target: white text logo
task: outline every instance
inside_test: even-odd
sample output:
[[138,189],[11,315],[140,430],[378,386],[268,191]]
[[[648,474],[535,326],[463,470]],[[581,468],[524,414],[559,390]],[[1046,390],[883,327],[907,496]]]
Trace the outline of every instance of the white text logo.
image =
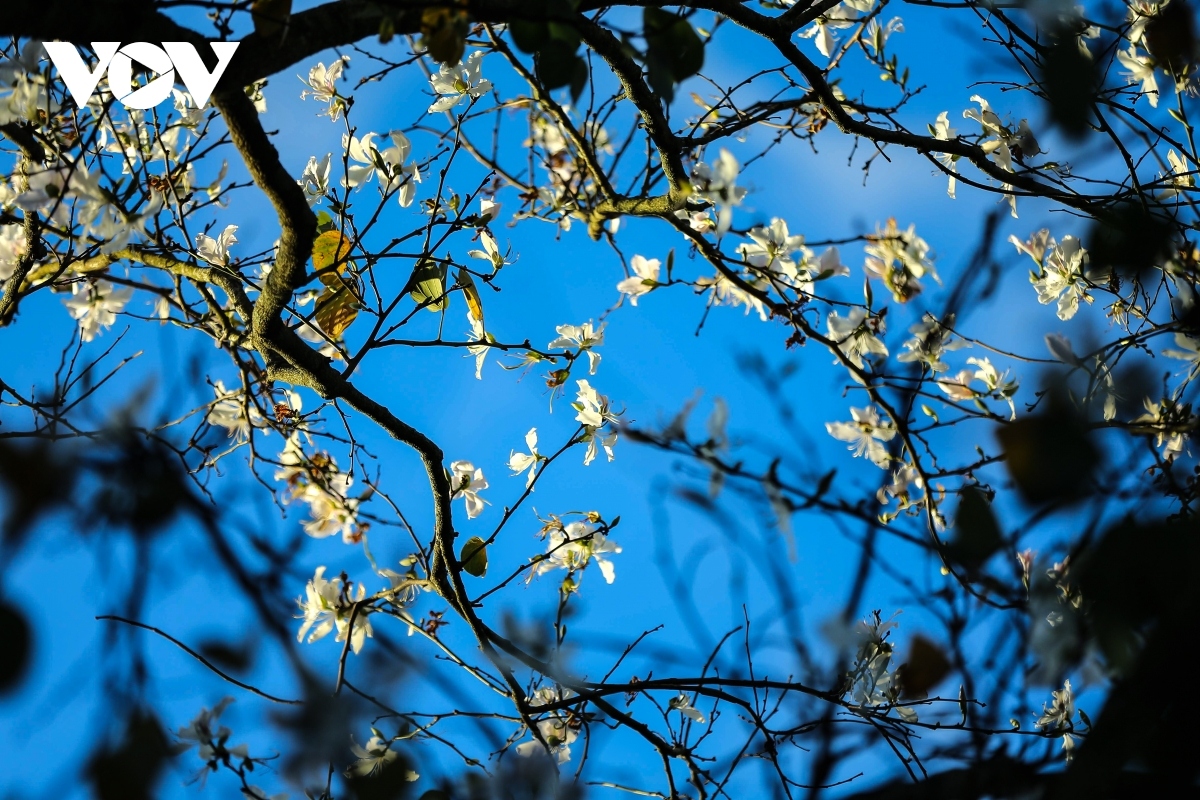
[[[91,71],[72,43],[46,41],[43,46],[77,104],[82,107],[91,96],[106,70],[110,88],[117,100],[128,108],[148,109],[161,103],[171,95],[176,73],[193,98],[197,107],[203,107],[231,60],[239,42],[210,42],[218,63],[211,72],[207,69],[193,45],[186,42],[163,42],[161,47],[147,42],[133,42],[122,47],[120,42],[91,42],[99,62]],[[143,86],[135,87],[133,83],[133,65],[135,61],[159,75]]]

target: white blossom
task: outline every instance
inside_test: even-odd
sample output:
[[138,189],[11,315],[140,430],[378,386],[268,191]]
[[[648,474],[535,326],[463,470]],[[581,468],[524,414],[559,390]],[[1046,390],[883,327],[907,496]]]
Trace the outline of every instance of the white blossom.
[[486,331],[482,320],[476,318],[468,311],[467,317],[472,330],[468,333],[472,342],[478,342],[467,347],[467,357],[475,358],[475,375],[477,380],[481,380],[482,367],[491,348],[488,344],[495,341],[492,335]]
[[878,317],[869,317],[867,311],[861,308],[852,308],[844,318],[831,311],[827,319],[828,335],[837,351],[842,353],[850,362],[859,368],[863,368],[863,357],[869,355],[888,356],[888,351],[885,345],[875,334],[884,332],[884,320]]
[[661,265],[659,259],[647,259],[640,255],[634,255],[630,260],[630,267],[634,274],[618,283],[616,289],[630,298],[630,305],[637,306],[638,297],[648,293],[661,284],[658,283]]
[[109,198],[100,188],[101,173],[91,173],[83,163],[71,163],[64,159],[49,166],[32,168],[25,179],[24,186],[17,185],[19,192],[14,201],[17,206],[25,210],[39,210],[60,221],[68,221],[69,215],[65,200],[72,198],[82,202],[83,208],[77,208],[81,217],[92,218],[97,209],[109,203]]
[[[400,565],[407,568],[403,574],[387,568],[378,569],[378,574],[389,581],[389,588],[382,593],[394,604],[403,606],[413,603],[419,596],[421,591],[434,591],[434,587],[430,579],[420,577],[415,569],[419,559],[415,555],[411,555],[399,561]],[[413,635],[411,629],[408,635]]]
[[486,198],[480,198],[480,215],[487,223],[497,219],[501,209],[502,204],[492,199]]
[[1081,364],[1081,358],[1075,354],[1071,341],[1068,337],[1060,333],[1048,333],[1043,337],[1049,351],[1054,358],[1062,363],[1074,366]]
[[39,122],[39,110],[46,109],[49,114],[58,114],[59,107],[57,102],[49,102],[40,73],[39,63],[44,51],[41,40],[29,39],[17,56],[10,60],[0,61],[0,125],[15,122]]
[[387,135],[392,139],[393,145],[381,151],[372,140],[379,134],[369,132],[360,137],[343,134],[343,146],[354,165],[347,168],[347,174],[342,184],[350,188],[359,187],[370,181],[374,175],[378,175],[383,192],[396,191],[398,202],[403,208],[411,205],[415,195],[415,184],[422,180],[416,164],[404,164],[410,155],[411,143],[401,131],[394,131]]
[[12,275],[18,263],[27,250],[27,243],[22,225],[15,224],[0,225],[0,284],[9,279]]
[[1155,402],[1148,398],[1144,398],[1145,413],[1133,420],[1135,430],[1155,436],[1156,446],[1163,448],[1164,459],[1169,462],[1185,451],[1192,432],[1196,429],[1198,420],[1191,412],[1190,405],[1180,404],[1168,398]]
[[860,2],[847,2],[834,6],[823,13],[807,28],[798,34],[804,38],[813,38],[820,53],[827,57],[831,57],[838,40],[833,31],[841,29],[852,27],[858,23],[860,19],[857,12],[863,4],[868,10],[872,4],[869,0],[865,4]]
[[901,509],[906,508],[912,503],[910,496],[912,487],[919,489],[924,493],[924,482],[919,472],[913,465],[906,463],[899,467],[893,472],[891,482],[877,491],[876,498],[882,504],[886,504],[889,498],[897,498]]
[[[523,147],[540,147],[552,161],[555,156],[567,152],[568,148],[567,138],[557,122],[547,116],[539,115],[532,120],[532,129],[530,138],[523,142]],[[557,177],[569,179],[570,175],[559,173]],[[565,106],[564,113],[568,110]]]
[[[553,716],[536,722],[541,739],[545,741],[551,755],[560,765],[570,760],[570,745],[578,736],[578,731],[569,726],[567,721],[557,716]],[[525,757],[530,757],[539,752],[544,752],[543,745],[537,739],[519,744],[515,749],[518,755]]]
[[1200,339],[1178,331],[1174,336],[1174,341],[1179,349],[1166,349],[1162,351],[1165,356],[1190,362],[1189,379],[1200,371]]
[[450,470],[450,480],[452,493],[451,500],[463,498],[469,520],[481,515],[484,505],[488,502],[479,497],[478,493],[488,488],[488,484],[481,469],[477,469],[470,461],[460,460],[452,462]]
[[902,18],[894,17],[888,21],[886,25],[880,25],[878,18],[873,17],[867,24],[863,33],[864,43],[877,55],[881,54],[884,47],[892,34],[905,31]]
[[974,399],[977,395],[969,385],[975,374],[967,368],[954,375],[940,379],[936,382],[940,389],[952,399],[957,401]]
[[[999,166],[1010,173],[1014,171],[1012,160],[1014,155],[1019,158],[1031,157],[1041,153],[1041,149],[1026,120],[1022,119],[1018,124],[1015,131],[1004,125],[1000,118],[991,108],[988,102],[981,95],[974,95],[970,99],[980,105],[980,110],[968,109],[963,112],[964,118],[972,119],[979,123],[983,130],[984,138],[980,140],[979,147]],[[1007,194],[1013,218],[1017,217],[1015,195],[1011,194],[1012,186],[1007,183],[1002,183],[1002,188]]]
[[[354,481],[349,474],[340,471],[334,458],[326,453],[320,453],[310,458],[302,450],[300,431],[295,431],[289,438],[284,450],[279,457],[280,468],[275,472],[274,479],[288,483],[288,489],[285,500],[301,500],[309,506],[309,519],[303,523],[304,533],[315,538],[325,538],[340,533],[344,542],[350,544],[360,542],[368,526],[358,520],[358,512],[363,498],[350,498],[349,493]],[[299,407],[299,397],[295,396],[289,400],[291,407]]]
[[472,249],[468,251],[468,256],[486,261],[491,264],[494,272],[511,263],[501,251],[495,239],[487,230],[482,230],[479,237],[483,249]]
[[336,343],[320,327],[315,318],[307,321],[303,320],[293,329],[301,339],[316,346],[317,351],[327,359],[336,360],[342,360],[342,355]]
[[11,60],[0,61],[0,125],[16,122],[39,124],[46,118],[59,114],[62,106],[46,90],[45,80],[41,73],[39,61],[43,57],[44,49],[40,40],[31,38],[22,47],[17,57]]
[[1039,303],[1046,304],[1057,301],[1057,316],[1064,321],[1072,318],[1078,310],[1080,300],[1091,303],[1093,299],[1088,290],[1102,276],[1089,268],[1090,256],[1074,236],[1065,236],[1061,243],[1055,243],[1053,239],[1048,239],[1049,252],[1045,257],[1041,275],[1032,274],[1030,279],[1038,295]]
[[1152,108],[1157,106],[1159,99],[1159,90],[1155,76],[1155,67],[1154,60],[1148,55],[1144,56],[1139,54],[1136,46],[1131,45],[1128,51],[1118,51],[1117,58],[1127,70],[1124,74],[1129,84],[1141,83],[1140,91],[1148,100]]
[[1147,25],[1159,14],[1166,3],[1158,0],[1128,0],[1127,19],[1131,24],[1126,36],[1133,45],[1143,42]]
[[212,384],[217,399],[210,407],[206,420],[211,425],[225,428],[230,438],[236,437],[238,443],[248,441],[251,429],[264,427],[265,422],[257,407],[247,399],[243,391],[239,389],[230,391],[226,389],[222,381],[216,379]]
[[[315,642],[336,629],[335,641],[345,641],[349,634],[351,648],[355,654],[359,653],[366,637],[374,637],[369,618],[369,607],[358,604],[366,598],[363,584],[358,584],[356,596],[352,597],[344,588],[341,576],[328,581],[324,578],[325,566],[318,566],[306,587],[306,597],[296,600],[303,613],[300,618],[304,620],[297,637],[297,641]],[[349,629],[352,615],[354,619],[353,632]],[[353,611],[358,605],[358,612]]]
[[733,208],[741,203],[747,193],[746,189],[736,184],[739,171],[739,164],[731,152],[722,148],[717,159],[711,166],[702,162],[695,164],[692,177],[698,196],[714,204],[718,210],[717,236],[723,235],[729,228],[732,222]]
[[1074,729],[1073,719],[1076,713],[1072,688],[1069,680],[1064,680],[1063,689],[1052,692],[1052,702],[1048,709],[1043,703],[1043,712],[1035,724],[1044,732],[1062,732],[1062,748],[1065,760],[1072,760],[1074,753],[1075,741],[1071,733]]
[[349,57],[344,55],[330,64],[328,70],[322,61],[309,70],[308,80],[300,78],[309,88],[303,91],[300,96],[302,100],[310,96],[320,102],[325,102],[329,104],[325,113],[330,117],[331,121],[337,121],[346,109],[347,103],[337,92],[336,83],[341,76]]
[[551,349],[568,348],[579,348],[581,353],[586,353],[589,364],[589,375],[594,375],[602,357],[593,349],[603,344],[604,322],[598,328],[594,328],[591,320],[578,325],[565,324],[555,327],[559,337],[549,343],[547,347]]
[[891,458],[883,444],[896,436],[896,429],[890,421],[881,419],[876,408],[872,405],[862,408],[851,408],[852,422],[826,422],[826,430],[835,438],[851,444],[850,448],[856,457],[866,456],[875,465],[886,469]]
[[695,232],[703,234],[711,232],[716,229],[716,224],[708,212],[707,208],[703,209],[682,208],[674,212],[674,216],[679,219],[687,222],[689,227]]
[[[767,311],[762,301],[755,295],[741,287],[724,273],[719,273],[712,278],[704,277],[697,279],[696,284],[697,291],[711,290],[710,302],[716,305],[725,305],[733,307],[745,306],[747,315],[754,309],[759,315],[761,320],[766,321],[768,317]],[[745,281],[756,289],[762,290],[766,288],[766,281],[761,278]]]
[[483,51],[475,51],[467,59],[452,67],[443,64],[437,73],[431,75],[430,80],[433,89],[440,97],[429,107],[428,113],[444,112],[454,107],[466,97],[477,99],[491,90],[493,84],[480,76],[481,61],[484,55]]
[[599,450],[603,449],[609,462],[613,461],[615,456],[613,450],[618,438],[618,433],[614,430],[598,430],[589,426],[581,438],[588,444],[585,454],[584,465],[590,465],[599,454]]
[[1027,241],[1022,242],[1014,235],[1010,235],[1009,241],[1016,247],[1018,251],[1030,256],[1038,266],[1040,271],[1044,263],[1046,251],[1056,245],[1048,229],[1041,229],[1031,235]]
[[1167,158],[1170,170],[1163,178],[1167,180],[1167,187],[1156,194],[1159,200],[1169,200],[1181,197],[1186,198],[1188,194],[1186,190],[1196,188],[1196,176],[1195,172],[1174,149],[1168,149]]
[[311,156],[305,168],[301,178],[297,183],[303,187],[310,207],[320,203],[329,190],[329,178],[331,166],[331,152],[327,154],[319,163],[315,156]]
[[[570,760],[570,744],[574,742],[578,735],[578,725],[573,726],[556,711],[536,723],[539,734],[549,748],[549,753],[560,765]],[[529,701],[530,707],[535,709],[568,699],[575,694],[569,690],[549,687],[542,687],[533,693]],[[516,752],[523,757],[529,757],[546,751],[539,740],[535,739],[516,746]]]
[[528,453],[511,452],[508,467],[513,473],[514,477],[523,473],[528,469],[527,488],[532,489],[537,470],[537,465],[543,457],[537,450],[537,432],[536,427],[530,429],[524,438],[529,451]]
[[697,709],[692,706],[691,701],[687,694],[681,691],[678,695],[669,701],[669,707],[674,710],[678,711],[698,724],[704,724],[706,720],[705,716]]
[[83,342],[90,342],[104,329],[111,327],[116,319],[116,314],[120,313],[131,298],[134,290],[128,287],[117,289],[108,281],[101,279],[94,281],[83,281],[73,284],[72,296],[64,301],[73,317],[78,321]]
[[376,775],[399,757],[398,752],[390,748],[390,743],[384,741],[380,736],[373,736],[364,747],[352,741],[351,748],[358,759],[346,769],[344,774],[348,777],[358,776],[359,777]]
[[868,238],[868,244],[863,248],[867,256],[864,268],[867,274],[882,279],[897,302],[907,302],[922,290],[919,280],[927,275],[938,281],[927,242],[915,233],[915,225],[910,225],[906,232],[898,229],[894,218],[889,218],[885,229],[877,228],[876,233]]
[[898,626],[894,616],[885,623],[877,612],[869,618],[858,623],[844,638],[858,644],[854,664],[850,672],[851,691],[854,702],[861,706],[879,706],[893,704],[899,695],[899,686],[894,670],[889,670],[894,649],[888,639],[891,630]]
[[172,306],[170,296],[165,294],[160,296],[153,302],[153,315],[160,320],[160,324],[170,319]]
[[[944,141],[955,141],[957,137],[957,130],[949,125],[948,111],[942,111],[938,116],[935,123],[931,128],[931,133],[936,139]],[[950,153],[935,153],[937,160],[953,173],[957,173],[957,164],[958,156]],[[956,179],[955,174],[951,174],[948,179],[947,193],[949,197],[955,198]]]
[[615,423],[618,419],[617,415],[611,411],[608,398],[601,394],[585,380],[578,380],[577,401],[571,405],[577,410],[576,420],[586,426],[594,429],[602,427],[606,423],[611,422]]
[[357,517],[360,500],[347,496],[354,479],[349,475],[336,470],[336,465],[329,459],[332,470],[323,476],[321,482],[309,481],[299,498],[308,504],[311,518],[303,523],[304,533],[315,538],[325,538],[340,533],[345,543],[355,543],[362,537]]
[[786,221],[780,218],[773,218],[768,226],[752,228],[748,233],[751,243],[739,245],[737,249],[742,258],[753,267],[778,273],[790,279],[798,278],[798,266],[792,255],[799,253],[802,261],[812,256],[810,251],[804,246],[805,238],[801,235],[790,235]]
[[188,130],[195,132],[204,118],[203,111],[197,107],[191,93],[172,88],[173,105],[180,118],[179,123]]
[[801,279],[796,282],[796,287],[805,293],[812,294],[816,280],[832,277],[843,277],[851,275],[849,268],[841,262],[838,249],[830,246],[814,260],[808,259],[803,266]]
[[903,343],[906,351],[896,356],[899,362],[918,362],[924,364],[933,373],[944,372],[949,368],[941,359],[945,352],[959,349],[969,345],[960,339],[954,338],[952,334],[937,318],[930,314],[926,314],[922,321],[909,329],[915,337]]
[[576,521],[563,525],[559,524],[551,527],[547,539],[547,551],[545,556],[537,560],[528,579],[559,569],[567,569],[571,574],[582,571],[593,562],[609,585],[615,581],[615,569],[608,556],[622,552],[621,548],[610,540],[591,523],[583,521]]
[[1001,374],[987,357],[973,357],[967,359],[967,363],[977,367],[973,375],[974,379],[982,382],[987,389],[988,393],[997,396],[1007,402],[1010,408],[1010,419],[1016,419],[1014,397],[1020,385],[1016,379],[1009,379],[1009,370]]
[[215,240],[203,233],[197,233],[196,238],[197,255],[204,260],[215,266],[229,266],[229,247],[238,241],[235,234],[238,229],[237,225],[231,224],[226,226]]
[[[210,761],[215,755],[214,742],[224,742],[231,734],[230,728],[214,725],[225,709],[234,702],[234,698],[226,696],[216,704],[212,710],[203,707],[198,715],[186,726],[179,728],[176,735],[181,741],[174,749],[176,755],[194,745],[198,747],[198,755],[204,761]],[[231,749],[244,749],[245,745],[241,745]]]

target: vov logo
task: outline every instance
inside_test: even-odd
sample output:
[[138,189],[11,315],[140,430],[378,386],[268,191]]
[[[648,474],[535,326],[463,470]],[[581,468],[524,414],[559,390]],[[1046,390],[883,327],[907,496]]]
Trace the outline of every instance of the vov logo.
[[[240,42],[213,42],[209,43],[219,62],[211,72],[207,69],[193,45],[187,42],[163,42],[161,47],[147,42],[133,42],[122,47],[120,42],[91,42],[99,61],[94,70],[90,70],[72,43],[44,41],[43,46],[78,107],[85,106],[107,69],[109,85],[116,99],[128,108],[145,110],[153,107],[170,97],[177,70],[180,78],[199,108],[204,106],[233,57]],[[159,76],[145,85],[134,89],[132,81],[135,60]]]

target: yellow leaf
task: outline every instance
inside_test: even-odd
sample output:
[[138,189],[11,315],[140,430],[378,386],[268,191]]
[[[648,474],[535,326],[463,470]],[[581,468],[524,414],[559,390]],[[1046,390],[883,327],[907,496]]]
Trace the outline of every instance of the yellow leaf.
[[358,313],[358,304],[352,292],[347,287],[327,287],[316,300],[315,319],[320,328],[333,339],[340,339],[345,330],[354,322]]
[[352,247],[350,240],[337,230],[331,230],[323,233],[315,239],[313,247],[313,265],[318,277],[325,285],[336,287],[342,284],[338,274],[346,272]]
[[468,28],[468,18],[465,10],[441,7],[443,8],[426,8],[422,14],[421,25],[422,41],[427,51],[436,61],[452,67],[461,61],[465,48],[465,39]]
[[477,536],[467,540],[460,552],[460,560],[465,571],[474,577],[483,577],[486,573],[488,564],[485,540]]
[[481,297],[473,278],[467,270],[460,268],[457,275],[457,281],[462,290],[468,306],[469,312],[473,319],[481,323],[483,322],[483,307]]

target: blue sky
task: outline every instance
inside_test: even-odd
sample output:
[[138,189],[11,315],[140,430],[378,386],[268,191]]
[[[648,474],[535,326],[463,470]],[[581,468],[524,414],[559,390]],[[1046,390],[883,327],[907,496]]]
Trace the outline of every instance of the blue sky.
[[[552,225],[530,221],[515,229],[495,228],[502,245],[509,239],[520,259],[504,271],[503,292],[485,294],[489,330],[500,339],[549,343],[558,324],[607,319],[604,360],[593,382],[641,426],[663,423],[699,394],[693,423],[702,424],[716,396],[729,403],[731,435],[823,472],[836,466],[839,483],[873,494],[882,473],[824,434],[824,422],[847,419],[850,405],[861,405],[829,353],[815,346],[785,352],[785,328],[729,308],[714,308],[696,336],[704,304],[684,287],[654,293],[612,313],[622,272],[609,250],[590,241],[580,225],[556,239]],[[627,640],[662,623],[656,646],[702,663],[694,630],[678,616],[654,558],[664,541],[692,581],[694,602],[713,641],[741,620],[741,603],[767,638],[774,603],[760,566],[726,542],[731,532],[665,495],[679,477],[679,461],[623,440],[611,465],[600,460],[583,470],[578,451],[549,473],[491,551],[493,568],[522,563],[541,548],[535,515],[592,509],[623,520],[611,537],[622,546],[612,587],[588,573],[572,635],[585,652],[590,639],[606,645],[577,657],[574,667],[595,677],[612,661],[613,635]],[[101,698],[106,628],[92,616],[113,611],[133,559],[127,539],[118,533],[81,539],[65,516],[43,523],[29,547],[6,569],[5,591],[38,619],[37,658],[22,695],[0,701],[0,740],[5,741],[0,797],[85,797],[72,772],[94,745],[88,734],[110,718]],[[958,200],[946,197],[946,179],[916,154],[894,150],[875,161],[863,185],[863,143],[849,165],[852,142],[831,130],[817,139],[817,153],[795,142],[743,173],[751,193],[734,218],[738,229],[782,215],[792,230],[818,242],[872,231],[890,216],[915,228],[936,250],[938,271],[950,282],[974,248],[983,219],[998,199],[960,186]],[[357,376],[358,385],[440,444],[449,459],[469,459],[486,471],[491,505],[479,520],[458,523],[462,533],[487,532],[524,485],[504,467],[530,427],[537,426],[545,452],[576,428],[567,397],[551,404],[540,375],[502,371],[490,356],[481,382],[474,379],[473,361],[454,351],[393,349],[371,356]],[[231,588],[209,567],[204,536],[186,527],[159,542],[145,620],[190,643],[217,636],[252,637]],[[997,301],[971,322],[999,345],[1043,357],[1042,334],[1054,329],[1082,339],[1094,316],[1063,323],[1035,300],[1025,265],[1002,239],[1048,226],[1057,237],[1079,229],[1035,202],[1021,201],[1019,221],[1005,217],[997,251],[1007,268]],[[893,39],[919,83],[931,85],[907,112],[931,122],[942,109],[959,121],[978,80],[993,77],[975,59],[973,47],[930,9],[902,7],[906,30]],[[172,416],[208,401],[211,392],[184,368],[193,355],[226,381],[234,375],[209,344],[153,324],[134,324],[118,352],[145,351],[105,399],[113,408],[143,384],[155,389],[150,415]],[[228,693],[239,698],[226,715],[235,737],[269,751],[277,746],[262,723],[263,702],[237,692],[163,640],[135,633],[153,665],[152,698],[173,730]],[[819,516],[796,519],[797,560],[789,565],[809,636],[842,606],[856,548]],[[293,75],[336,55],[326,52],[269,80],[265,120],[288,167],[298,176],[309,156],[337,150],[342,130],[298,98],[302,84]],[[4,378],[16,387],[45,383],[45,365],[74,335],[60,297],[43,291],[23,307],[19,324],[0,330],[0,348],[22,356],[5,360]],[[428,84],[412,74],[359,90],[351,119],[360,132],[398,129],[423,120]],[[388,491],[419,528],[429,529],[416,457],[358,420]],[[236,524],[284,542],[295,536],[304,509],[292,507],[284,519],[256,489],[235,454],[225,465]],[[772,364],[796,363],[798,371],[784,386],[812,448],[779,436],[770,403],[737,366],[747,353],[760,353]],[[211,216],[216,228],[238,223],[238,255],[269,249],[277,234],[277,222],[251,190]],[[626,219],[616,237],[624,253],[664,259],[674,247],[679,269],[709,270],[687,262],[683,239],[659,223]],[[531,620],[553,605],[556,582],[550,576],[502,594],[486,615]],[[368,577],[360,550],[331,539],[303,541],[302,563]],[[709,51],[705,71],[722,83],[758,65],[749,43],[735,34]],[[786,544],[749,506],[732,505],[740,536],[759,536],[771,558],[785,558]],[[295,696],[277,661],[259,659],[248,679],[268,692]],[[1036,109],[1009,109],[1009,95],[983,91],[998,109],[1029,118],[1047,150],[1063,152]],[[873,582],[859,614],[880,607],[886,615],[903,606],[897,586]],[[191,755],[161,784],[164,799],[199,795],[182,781],[199,765]],[[633,778],[654,762],[619,735],[610,746]],[[410,550],[394,531],[371,537],[379,563],[393,563]],[[861,298],[861,246],[841,248],[854,276],[840,284],[843,298]],[[331,676],[339,649],[328,639],[301,650]],[[850,66],[843,83],[886,94],[872,67]],[[787,673],[791,654],[765,640],[764,666]],[[889,340],[898,351],[901,331],[916,319],[893,307]],[[446,315],[451,339],[468,330],[461,300]],[[895,763],[865,756],[868,780],[896,773]],[[416,210],[391,206],[386,225],[416,224]],[[689,91],[704,92],[698,80],[680,90],[675,116],[691,114]],[[905,612],[898,641],[928,625],[917,613]],[[498,55],[485,58],[485,75],[508,87]],[[747,142],[729,144],[735,155],[754,153],[764,134],[754,132]],[[468,192],[481,172],[466,167],[451,187]],[[365,57],[351,52],[351,81],[368,71]],[[432,138],[414,133],[414,155],[432,153]],[[1025,369],[1021,400],[1030,400],[1037,373]],[[233,787],[214,775],[208,791],[226,797]],[[95,353],[115,339],[120,325],[89,346]],[[518,205],[512,190],[505,190],[505,219]],[[302,594],[305,576],[295,576],[292,595]],[[464,237],[450,246],[461,258],[467,246]],[[398,57],[408,46],[399,39],[388,50]],[[305,409],[317,406],[315,395],[303,392]],[[521,142],[512,134],[504,145],[515,153]],[[940,290],[930,285],[926,297],[936,305]],[[395,629],[401,646],[417,646]],[[973,351],[958,351],[955,369]],[[370,187],[358,197],[369,208]],[[953,443],[967,451],[975,439]],[[245,176],[231,163],[231,179]]]

